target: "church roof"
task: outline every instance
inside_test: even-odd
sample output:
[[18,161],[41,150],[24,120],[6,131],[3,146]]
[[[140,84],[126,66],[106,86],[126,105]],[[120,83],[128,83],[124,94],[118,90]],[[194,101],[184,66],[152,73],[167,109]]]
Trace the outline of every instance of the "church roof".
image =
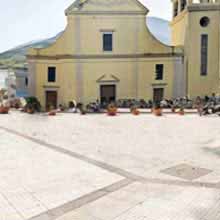
[[119,12],[123,14],[124,13],[129,13],[146,14],[148,13],[148,9],[141,3],[137,0],[75,0],[72,5],[71,5],[65,10],[66,15],[72,14],[87,13],[101,13],[99,12],[107,13],[112,12],[110,13],[115,13]]

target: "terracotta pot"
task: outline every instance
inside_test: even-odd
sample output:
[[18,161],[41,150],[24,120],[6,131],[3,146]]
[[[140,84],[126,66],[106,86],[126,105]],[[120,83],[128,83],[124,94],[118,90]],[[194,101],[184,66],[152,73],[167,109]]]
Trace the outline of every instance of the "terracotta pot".
[[34,114],[34,109],[30,108],[28,108],[27,111],[28,114]]
[[8,114],[9,110],[9,107],[0,107],[0,114]]
[[117,108],[115,107],[109,107],[107,111],[108,111],[108,115],[111,116],[116,116],[117,114]]
[[157,108],[153,110],[154,115],[157,116],[162,116],[162,109],[161,108]]
[[50,116],[55,116],[56,115],[56,111],[51,111],[47,114]]
[[176,113],[176,110],[173,106],[171,109],[172,113]]
[[185,111],[184,110],[180,110],[179,113],[179,115],[183,116],[184,114],[185,116]]
[[140,111],[138,109],[134,109],[133,111],[132,109],[132,114],[136,116],[139,115],[140,115]]

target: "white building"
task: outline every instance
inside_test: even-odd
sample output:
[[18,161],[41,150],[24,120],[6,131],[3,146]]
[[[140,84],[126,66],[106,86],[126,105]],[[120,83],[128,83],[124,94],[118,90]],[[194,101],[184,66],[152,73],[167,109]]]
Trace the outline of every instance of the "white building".
[[7,89],[6,80],[8,76],[9,72],[8,69],[0,69],[0,90],[3,89]]
[[16,79],[16,96],[19,97],[24,97],[28,96],[28,70],[25,68],[16,68],[14,72]]
[[17,68],[13,70],[7,69],[0,69],[0,89],[6,89],[8,94],[8,97],[11,99],[17,97],[24,97],[28,96],[28,72],[26,68]]

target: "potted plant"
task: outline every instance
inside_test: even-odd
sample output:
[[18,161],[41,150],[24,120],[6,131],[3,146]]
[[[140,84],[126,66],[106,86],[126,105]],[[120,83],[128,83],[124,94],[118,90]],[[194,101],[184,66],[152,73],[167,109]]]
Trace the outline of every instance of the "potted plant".
[[174,113],[176,113],[176,109],[175,106],[172,106],[171,108],[171,112]]
[[116,116],[117,114],[117,107],[113,104],[109,104],[107,108],[107,112],[109,116]]
[[56,111],[54,110],[50,110],[52,111],[49,111],[48,115],[51,116],[55,116],[56,115]]
[[133,108],[132,106],[130,110],[133,115],[136,115],[134,116],[140,115],[140,112],[136,106],[133,106]]
[[9,107],[8,107],[1,105],[0,108],[0,114],[8,114],[9,112]]
[[181,116],[185,115],[185,112],[183,107],[181,107],[179,111],[179,115],[183,115]]
[[40,112],[41,108],[40,102],[36,99],[38,98],[33,97],[29,97],[25,99],[26,104],[24,108],[24,111],[30,114],[32,114],[36,112]]
[[156,104],[153,110],[154,115],[157,116],[162,116],[163,112],[162,114],[162,109],[159,104]]
[[35,112],[35,110],[33,104],[29,103],[30,104],[27,104],[26,108],[26,112],[29,114],[34,114]]

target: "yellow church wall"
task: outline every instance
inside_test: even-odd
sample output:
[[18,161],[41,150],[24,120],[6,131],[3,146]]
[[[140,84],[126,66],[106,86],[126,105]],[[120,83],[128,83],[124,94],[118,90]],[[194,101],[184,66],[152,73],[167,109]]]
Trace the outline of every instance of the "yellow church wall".
[[[116,95],[118,99],[128,98],[145,99],[153,99],[153,88],[165,88],[164,98],[172,98],[174,95],[173,86],[174,72],[179,70],[174,68],[175,64],[175,56],[182,53],[181,49],[165,45],[157,40],[150,32],[146,24],[146,17],[147,9],[142,6],[135,0],[128,0],[115,4],[117,2],[113,0],[108,8],[109,12],[106,12],[104,0],[97,3],[97,8],[93,8],[93,4],[85,4],[80,11],[71,11],[71,7],[66,11],[68,23],[64,32],[51,46],[41,49],[33,49],[29,50],[28,57],[30,63],[36,63],[35,70],[30,73],[35,75],[36,87],[36,95],[40,100],[41,104],[45,107],[45,92],[49,90],[54,90],[58,92],[58,104],[63,104],[67,105],[69,101],[75,100],[86,104],[100,98],[100,84],[116,84],[117,88]],[[113,51],[109,52],[103,51],[103,32],[113,32]],[[48,83],[47,78],[48,66],[56,66],[57,79],[56,83]],[[155,81],[155,64],[164,64],[164,80],[159,81]]]
[[[172,52],[172,48],[165,45],[161,43],[151,34],[146,25],[146,19],[145,15],[119,15],[115,16],[107,15],[92,16],[88,15],[72,15],[68,17],[68,24],[63,34],[58,38],[56,42],[47,48],[39,49],[34,49],[30,50],[29,55],[40,55],[44,56],[57,55],[61,55],[82,54],[87,55],[94,54],[92,55],[103,54],[118,54],[151,53],[168,53]],[[103,52],[102,43],[102,38],[103,32],[113,32],[113,52]]]
[[[220,59],[220,45],[219,41],[220,37],[220,28],[219,23],[220,19],[219,6],[211,2],[209,3],[192,4],[191,2],[184,11],[174,18],[171,23],[172,33],[172,45],[182,45],[184,49],[185,72],[187,77],[187,93],[189,97],[194,98],[198,96],[210,95],[214,93],[220,94],[220,73],[220,67],[219,63]],[[208,68],[207,75],[203,76],[201,74],[201,34],[208,34]],[[200,22],[201,18],[205,16],[211,19],[207,27],[201,27]]]
[[[134,78],[132,62],[110,60],[112,61],[97,61],[99,62],[94,61],[85,63],[83,67],[84,88],[83,89],[83,101],[86,103],[100,99],[100,85],[116,84],[116,94],[117,98],[129,98],[127,97],[134,98],[135,96],[135,91]],[[103,78],[98,83],[97,80],[103,76]]]
[[[51,62],[51,60],[47,60],[39,62],[36,65],[36,96],[39,100],[43,108],[45,107],[46,100],[45,99],[45,95],[46,91],[57,91],[58,97],[58,103],[64,103],[67,105],[69,101],[74,100],[76,97],[76,79],[74,76],[74,63],[67,61],[55,61]],[[47,75],[48,67],[56,67],[56,82],[52,83],[48,83]]]
[[34,48],[29,49],[28,54],[29,55],[40,55],[47,56],[54,55],[52,56],[59,55],[64,55],[62,54],[68,55],[72,54],[75,52],[74,49],[74,37],[75,39],[74,33],[74,29],[76,20],[71,18],[72,17],[68,17],[68,23],[65,29],[61,35],[57,38],[56,42],[49,46],[45,48],[38,49]]
[[[144,99],[152,100],[153,98],[153,89],[156,88],[164,88],[164,98],[169,99],[173,98],[173,90],[174,70],[173,59],[165,58],[160,58],[158,59],[146,60],[142,60],[139,64],[138,88],[138,97]],[[163,80],[155,80],[155,65],[157,64],[164,64],[164,75]]]
[[[188,66],[188,92],[190,97],[194,97],[198,95],[202,96],[206,95],[210,95],[214,92],[215,93],[220,93],[219,86],[219,43],[216,44],[217,41],[218,43],[220,38],[219,31],[219,19],[220,21],[219,12],[214,11],[208,12],[208,10],[205,14],[206,17],[207,15],[210,19],[210,24],[205,28],[200,26],[200,19],[204,16],[204,13],[205,12],[194,12],[189,14],[190,24],[190,28],[189,37],[190,41],[187,45],[188,50],[186,56],[187,54]],[[206,76],[201,76],[200,72],[201,58],[201,34],[208,34],[208,70]]]
[[[164,88],[164,98],[173,98],[173,83],[174,71],[172,58],[154,58],[148,59],[144,58],[138,60],[134,59],[106,60],[90,60],[82,61],[82,93],[79,100],[77,92],[76,74],[75,69],[78,62],[70,60],[54,61],[48,60],[37,62],[36,72],[37,80],[36,78],[37,86],[36,95],[39,99],[44,109],[45,107],[45,92],[53,90],[57,91],[58,95],[58,104],[68,105],[69,101],[74,100],[81,101],[86,104],[90,102],[96,101],[96,99],[100,99],[100,86],[105,85],[112,84],[116,85],[116,98],[119,99],[131,98],[138,99],[152,100],[153,96],[153,88]],[[47,83],[47,68],[50,66],[55,66],[57,70],[57,77],[55,83]],[[155,64],[164,64],[164,80],[155,80]]]
[[188,14],[186,10],[182,12],[178,16],[174,18],[172,22],[170,23],[171,31],[171,35],[172,45],[175,46],[183,46],[185,43],[187,31],[188,25]]

